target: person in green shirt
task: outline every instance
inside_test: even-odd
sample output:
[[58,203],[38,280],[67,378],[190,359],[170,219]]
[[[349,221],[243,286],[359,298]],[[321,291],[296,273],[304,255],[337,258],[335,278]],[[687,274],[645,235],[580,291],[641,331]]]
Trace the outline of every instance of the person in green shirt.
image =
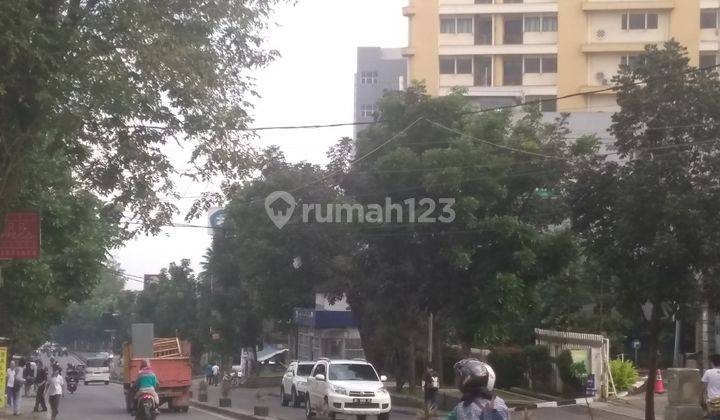
[[135,397],[136,401],[139,396],[143,394],[152,394],[155,405],[155,410],[157,411],[159,404],[159,397],[156,391],[160,384],[155,374],[151,369],[149,360],[143,360],[141,364],[141,368],[135,384],[135,389],[137,389]]

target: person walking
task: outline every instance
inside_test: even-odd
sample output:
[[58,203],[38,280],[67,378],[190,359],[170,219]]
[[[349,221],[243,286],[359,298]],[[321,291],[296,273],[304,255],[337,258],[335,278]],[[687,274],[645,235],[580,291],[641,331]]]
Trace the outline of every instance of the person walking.
[[212,367],[213,382],[214,386],[218,386],[219,385],[219,381],[220,369],[216,362]]
[[23,397],[30,397],[30,390],[33,384],[33,379],[34,379],[33,375],[32,362],[26,362],[23,370],[24,386]]
[[436,372],[430,367],[428,367],[423,377],[423,381],[424,397],[426,407],[431,411],[436,409],[437,400],[437,396],[439,389],[439,378]]
[[213,364],[209,362],[208,363],[205,370],[206,378],[208,386],[212,386],[213,382]]
[[61,374],[62,369],[58,367],[53,369],[53,374],[48,380],[47,385],[48,389],[49,401],[51,409],[51,419],[55,420],[59,412],[60,399],[63,393],[63,388],[67,385]]
[[22,390],[24,386],[25,382],[24,375],[24,370],[25,362],[21,360],[18,366],[14,367],[14,375],[13,398],[13,414],[17,416],[20,414],[20,410],[22,401]]
[[710,363],[712,367],[704,372],[701,380],[703,385],[703,391],[701,394],[701,405],[707,410],[710,420],[720,420],[720,354],[713,354],[710,358]]
[[7,405],[8,408],[14,408],[14,386],[15,370],[16,362],[13,360],[11,360],[8,368],[6,373],[7,379],[6,385]]
[[36,392],[35,404],[33,412],[46,412],[47,408],[45,400],[45,392],[48,378],[47,369],[42,366],[38,366],[37,369],[36,381],[35,382],[37,387]]

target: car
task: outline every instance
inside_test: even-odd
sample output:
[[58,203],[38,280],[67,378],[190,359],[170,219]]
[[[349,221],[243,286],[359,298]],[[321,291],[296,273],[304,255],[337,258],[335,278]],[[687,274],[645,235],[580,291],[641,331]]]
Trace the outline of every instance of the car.
[[281,402],[283,406],[291,405],[298,408],[306,399],[307,387],[307,380],[316,362],[306,361],[293,361],[288,367],[282,379],[281,388]]
[[101,382],[108,386],[110,382],[110,368],[108,359],[102,358],[91,358],[86,361],[85,367],[84,384],[87,385],[93,382]]
[[355,415],[360,420],[364,419],[368,416],[376,416],[380,420],[388,420],[392,406],[390,395],[383,383],[388,378],[379,375],[372,364],[362,359],[342,360],[320,359],[316,363],[307,381],[306,419],[310,420],[317,415],[327,416],[331,419],[335,419],[336,415]]

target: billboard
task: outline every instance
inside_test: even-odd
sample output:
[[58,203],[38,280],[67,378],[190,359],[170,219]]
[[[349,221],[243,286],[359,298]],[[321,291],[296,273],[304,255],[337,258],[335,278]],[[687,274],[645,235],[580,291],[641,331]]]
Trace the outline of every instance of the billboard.
[[22,212],[11,212],[6,215],[2,231],[0,233],[0,260],[15,260],[34,259],[40,257],[40,217],[37,212],[29,211]]

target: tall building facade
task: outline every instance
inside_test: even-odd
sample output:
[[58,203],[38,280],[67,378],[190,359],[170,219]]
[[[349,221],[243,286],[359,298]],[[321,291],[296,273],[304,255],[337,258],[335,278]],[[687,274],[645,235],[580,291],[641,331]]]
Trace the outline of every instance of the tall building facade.
[[[355,105],[354,110],[356,122],[372,122],[377,111],[377,103],[387,91],[396,91],[404,89],[407,78],[407,61],[402,55],[401,48],[358,47],[357,52],[357,70],[355,76]],[[355,128],[355,135],[365,127],[358,124]]]
[[632,64],[634,57],[642,52],[646,44],[659,44],[673,38],[687,48],[692,64],[705,66],[718,63],[719,39],[718,29],[720,0],[410,0],[403,12],[409,19],[409,45],[402,52],[408,60],[409,80],[424,80],[431,95],[445,95],[454,87],[464,87],[474,102],[485,107],[519,103],[530,100],[582,93],[577,97],[543,103],[544,111],[588,112],[617,110],[614,92],[591,93],[608,85],[621,64]]

